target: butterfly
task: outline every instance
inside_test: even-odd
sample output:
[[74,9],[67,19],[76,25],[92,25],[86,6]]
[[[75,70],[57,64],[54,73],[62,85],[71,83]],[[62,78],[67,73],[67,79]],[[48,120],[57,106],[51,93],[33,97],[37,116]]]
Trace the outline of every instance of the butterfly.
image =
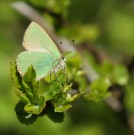
[[24,48],[28,51],[25,51],[19,54],[16,61],[17,61],[17,68],[19,72],[23,77],[30,65],[32,65],[36,73],[37,80],[38,80],[46,76],[52,71],[56,72],[61,69],[65,67],[66,65],[64,61],[63,57],[55,44],[43,28],[36,23],[34,22],[32,22],[28,27],[24,35],[23,44]]

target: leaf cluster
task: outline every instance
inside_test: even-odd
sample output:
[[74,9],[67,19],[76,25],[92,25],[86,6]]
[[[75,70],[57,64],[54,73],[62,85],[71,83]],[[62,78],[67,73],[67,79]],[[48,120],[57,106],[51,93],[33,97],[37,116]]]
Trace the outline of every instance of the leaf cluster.
[[[16,62],[12,62],[11,65],[11,76],[14,83],[16,87],[15,91],[20,100],[19,101],[15,108],[16,113],[18,118],[21,123],[27,124],[31,124],[40,116],[47,114],[48,118],[49,116],[54,122],[59,122],[63,121],[64,116],[63,112],[67,110],[72,107],[71,102],[72,102],[83,94],[82,90],[75,93],[73,93],[74,82],[79,84],[78,79],[76,79],[73,83],[72,79],[73,81],[72,75],[73,75],[74,79],[76,76],[80,76],[80,70],[78,73],[79,68],[79,64],[77,64],[77,68],[78,69],[74,68],[76,70],[72,71],[72,73],[73,74],[68,76],[66,72],[67,69],[62,69],[55,74],[54,73],[50,73],[49,75],[44,78],[40,80],[37,80],[36,76],[36,72],[31,64],[24,76],[21,76],[17,69],[17,67]],[[82,89],[82,85],[77,88]],[[76,60],[74,56],[74,58],[72,62]],[[41,87],[41,83],[43,83],[43,87]],[[68,67],[72,67],[71,65]],[[53,120],[53,116],[54,114],[54,118]],[[57,120],[55,121],[55,117]],[[79,75],[75,75],[78,74],[79,72]],[[59,120],[58,121],[58,116],[59,118]],[[61,116],[60,118],[59,115]]]

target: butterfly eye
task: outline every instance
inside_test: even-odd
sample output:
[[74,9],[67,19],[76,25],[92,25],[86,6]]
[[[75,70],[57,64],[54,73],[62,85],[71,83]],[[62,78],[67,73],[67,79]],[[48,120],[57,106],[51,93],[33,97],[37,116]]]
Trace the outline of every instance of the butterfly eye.
[[64,56],[62,56],[63,62],[65,60]]
[[74,40],[73,38],[72,42],[76,41]]
[[62,42],[59,43],[62,44]]

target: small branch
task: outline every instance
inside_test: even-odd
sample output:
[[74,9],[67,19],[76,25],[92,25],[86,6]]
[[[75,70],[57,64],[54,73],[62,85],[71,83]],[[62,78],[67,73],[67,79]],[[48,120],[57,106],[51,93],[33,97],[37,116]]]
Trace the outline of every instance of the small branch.
[[47,27],[47,29],[46,29],[48,33],[49,32],[50,33],[54,31],[52,26],[50,25],[45,21],[44,20],[36,10],[35,10],[29,5],[21,1],[17,2],[15,2],[10,5],[20,13],[29,19],[29,20],[34,21],[38,23],[43,27],[46,28]]
[[86,76],[88,80],[92,82],[93,81],[99,78],[99,76],[95,71],[89,64],[85,59],[84,61],[83,64],[84,62],[83,68],[86,72]]

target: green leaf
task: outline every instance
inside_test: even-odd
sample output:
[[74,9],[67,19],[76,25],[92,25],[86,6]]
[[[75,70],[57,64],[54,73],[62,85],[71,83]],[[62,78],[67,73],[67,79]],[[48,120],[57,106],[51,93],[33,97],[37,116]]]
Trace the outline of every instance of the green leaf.
[[58,104],[56,102],[54,111],[57,112],[63,112],[71,108],[73,106],[69,104],[66,105]]
[[46,101],[53,99],[56,95],[57,94],[63,91],[61,91],[62,89],[62,85],[56,80],[52,80],[54,81],[51,81],[45,89],[45,93],[44,94]]
[[45,78],[44,77],[45,82],[49,83],[54,80],[55,76],[55,74],[53,73],[48,74]]
[[71,94],[63,93],[65,94],[59,95],[59,97],[58,97],[54,100],[52,102],[54,106],[54,111],[57,112],[63,112],[67,110],[73,106],[69,103],[71,103],[79,97],[82,95],[80,94],[76,94],[73,96],[69,95]]
[[21,101],[26,104],[30,103],[30,102],[26,95],[21,91],[17,89],[15,91],[16,95],[21,99],[19,100],[23,100]]
[[[73,69],[77,70],[81,67],[82,63],[82,59],[79,54],[80,53],[72,52],[66,52],[65,55],[67,66],[68,70],[72,72],[72,70],[75,70]],[[73,67],[73,68],[72,69],[72,67]]]
[[69,94],[67,94],[66,98],[66,102],[70,103],[77,99],[82,95],[86,93],[79,93],[77,94],[76,94],[72,96]]
[[66,92],[71,88],[72,84],[68,85],[67,84],[65,85],[64,86],[63,92],[65,93]]
[[42,95],[39,99],[38,103],[36,104],[32,104],[30,103],[25,106],[24,109],[27,113],[36,114],[40,114],[42,112],[46,105],[45,99]]
[[[23,92],[16,91],[17,96],[18,95],[20,99],[26,103],[26,102],[30,101],[30,102],[34,100],[32,99],[37,100],[37,96],[36,92],[37,94],[38,85],[39,85],[35,78],[36,78],[36,75],[34,70],[32,66],[29,67],[28,70],[24,76],[25,77],[20,76],[19,72],[18,71],[16,65],[17,67],[16,62],[12,62],[11,65],[11,76],[14,83],[18,90],[19,88],[19,90]],[[31,78],[31,82],[30,80]]]
[[88,84],[88,83],[85,77],[85,72],[86,71],[82,70],[83,63],[82,59],[79,54],[80,53],[72,52],[66,52],[65,55],[67,66],[67,80],[68,84],[72,84],[72,88],[75,89],[76,89],[80,92],[85,92],[86,88]]
[[103,64],[102,62],[102,65],[100,69],[100,73],[102,76],[109,77],[109,79],[110,79],[112,83],[122,85],[126,85],[128,81],[129,77],[128,72],[125,66],[120,64],[121,65],[117,64],[113,64],[107,61],[106,60]]
[[25,94],[31,103],[32,101],[33,103],[33,98],[34,100],[33,95],[29,86],[23,81],[23,85],[25,89],[24,95]]
[[126,85],[129,79],[129,77],[127,69],[126,70],[125,66],[121,65],[117,65],[117,67],[116,65],[113,71],[113,81],[120,85]]
[[92,82],[89,89],[89,94],[88,92],[85,96],[86,99],[91,100],[98,101],[107,97],[108,95],[109,97],[110,92],[109,94],[108,89],[111,85],[111,83],[109,79],[107,78],[100,78]]
[[47,107],[46,105],[45,111],[46,115],[54,122],[56,123],[60,123],[63,122],[64,118],[64,113],[62,112],[55,112],[54,109],[53,105],[49,102],[47,102]]
[[28,83],[32,81],[35,82],[36,78],[36,74],[34,69],[32,65],[30,66],[29,67],[23,78],[25,81],[26,82]]
[[35,122],[38,116],[39,115],[30,114],[24,111],[24,109],[25,103],[24,103],[21,101],[19,101],[16,105],[15,109],[18,120],[23,124],[30,125],[28,124],[33,124],[33,122]]
[[22,82],[22,78],[17,69],[16,61],[12,62],[11,62],[10,66],[11,70],[11,76],[14,83],[17,89],[22,90],[20,91],[25,92],[25,89]]
[[40,96],[38,91],[39,89],[39,83],[36,78],[36,76],[35,69],[34,71],[32,64],[28,69],[23,78],[23,84],[26,90],[26,94],[30,101],[29,103],[25,105],[24,109],[27,113],[36,114],[40,114],[45,107],[46,103],[45,98],[44,96]]
[[67,76],[65,72],[66,72],[66,69],[60,71],[56,74],[57,78],[58,82],[59,81],[62,86],[64,86],[66,84]]
[[60,71],[57,73],[56,74],[52,81],[49,83],[48,84],[46,88],[45,89],[44,95],[46,99],[46,101],[51,100],[54,98],[55,98],[56,95],[64,92],[64,90],[67,90],[71,87],[66,87],[69,85],[66,85],[66,75],[62,69],[61,71]]
[[32,93],[32,97],[33,95],[32,100],[34,102],[36,102],[38,99],[38,93],[39,83],[36,78],[36,74],[34,69],[32,65],[28,68],[28,69],[26,73],[23,78],[24,84],[26,88],[28,94],[29,92]]
[[29,114],[29,113],[34,114],[40,114],[44,108],[46,103],[45,99],[44,97],[39,95],[38,91],[39,87],[39,83],[36,79],[36,75],[35,70],[34,70],[32,65],[29,67],[26,73],[23,77],[21,77],[17,70],[16,66],[16,62],[13,62],[11,65],[11,73],[13,80],[16,85],[18,89],[14,92],[16,92],[16,94],[24,104],[23,105],[25,112]]

